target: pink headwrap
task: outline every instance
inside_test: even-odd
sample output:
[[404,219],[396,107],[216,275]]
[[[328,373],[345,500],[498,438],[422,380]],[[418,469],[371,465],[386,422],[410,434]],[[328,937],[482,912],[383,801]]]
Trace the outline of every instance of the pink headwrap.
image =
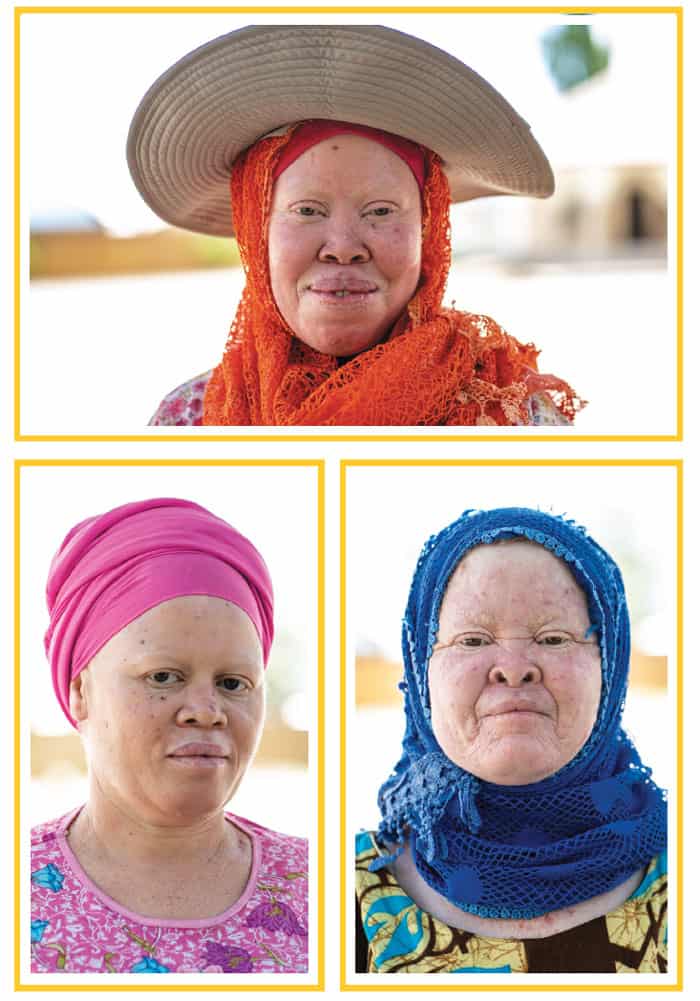
[[324,140],[337,135],[346,134],[360,135],[382,145],[401,158],[411,170],[421,191],[424,189],[426,170],[425,158],[422,148],[415,143],[399,136],[363,125],[323,119],[314,119],[305,122],[295,129],[293,136],[284,148],[273,172],[273,181],[308,149]]
[[149,609],[172,598],[191,595],[206,595],[226,599],[242,609],[249,617],[259,636],[266,665],[273,636],[273,587],[264,560],[252,544],[227,523],[195,503],[180,499],[164,498],[129,503],[79,523],[67,535],[51,563],[47,585],[47,604],[51,620],[44,639],[55,692],[67,719],[76,726],[69,709],[70,683],[112,636]]

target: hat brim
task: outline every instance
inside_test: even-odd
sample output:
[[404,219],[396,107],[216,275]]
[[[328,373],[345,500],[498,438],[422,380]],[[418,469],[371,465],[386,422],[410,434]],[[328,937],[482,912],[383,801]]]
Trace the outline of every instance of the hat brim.
[[160,76],[142,99],[131,123],[127,143],[127,159],[134,183],[149,207],[167,223],[197,232],[227,237],[233,234],[229,187],[231,168],[238,155],[261,137],[285,124],[316,118],[353,122],[395,133],[431,149],[442,158],[454,203],[498,193],[546,198],[555,190],[549,162],[523,119],[490,84],[457,59],[424,41],[384,26],[291,26],[250,26],[219,37],[186,55]]

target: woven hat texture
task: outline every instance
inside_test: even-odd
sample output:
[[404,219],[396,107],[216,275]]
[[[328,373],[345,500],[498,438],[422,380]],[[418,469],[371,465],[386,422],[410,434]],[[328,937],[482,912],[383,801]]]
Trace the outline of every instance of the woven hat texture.
[[293,25],[288,26],[250,26],[219,37],[183,57],[158,78],[141,101],[132,121],[127,142],[127,159],[134,182],[147,204],[168,223],[198,232],[223,236],[232,235],[229,183],[232,166],[239,154],[261,137],[288,124],[318,117],[362,124],[402,136],[436,152],[442,159],[454,203],[496,193],[548,197],[555,187],[549,163],[524,120],[493,87],[461,61],[425,41],[383,26]]

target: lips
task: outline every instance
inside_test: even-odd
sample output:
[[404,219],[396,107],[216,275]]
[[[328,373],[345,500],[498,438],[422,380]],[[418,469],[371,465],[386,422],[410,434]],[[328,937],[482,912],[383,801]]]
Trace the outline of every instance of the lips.
[[200,758],[227,759],[228,755],[224,749],[215,744],[204,742],[189,742],[168,753],[167,757],[176,758]]
[[500,702],[491,707],[486,711],[481,713],[482,718],[488,716],[496,716],[507,715],[513,713],[526,713],[544,716],[549,715],[538,705],[528,700],[517,699]]
[[320,278],[313,281],[309,287],[311,292],[324,295],[333,295],[339,298],[356,295],[364,295],[377,291],[377,284],[363,279],[353,278],[349,277],[334,277]]

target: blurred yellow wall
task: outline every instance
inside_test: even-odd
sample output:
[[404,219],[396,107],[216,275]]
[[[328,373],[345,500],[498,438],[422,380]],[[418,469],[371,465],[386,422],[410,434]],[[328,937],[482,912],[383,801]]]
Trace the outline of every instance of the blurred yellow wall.
[[196,235],[179,230],[169,229],[133,237],[115,238],[100,230],[88,232],[44,232],[32,233],[30,239],[30,278],[35,279],[96,276],[100,275],[146,273],[237,266],[240,262],[235,241]]

